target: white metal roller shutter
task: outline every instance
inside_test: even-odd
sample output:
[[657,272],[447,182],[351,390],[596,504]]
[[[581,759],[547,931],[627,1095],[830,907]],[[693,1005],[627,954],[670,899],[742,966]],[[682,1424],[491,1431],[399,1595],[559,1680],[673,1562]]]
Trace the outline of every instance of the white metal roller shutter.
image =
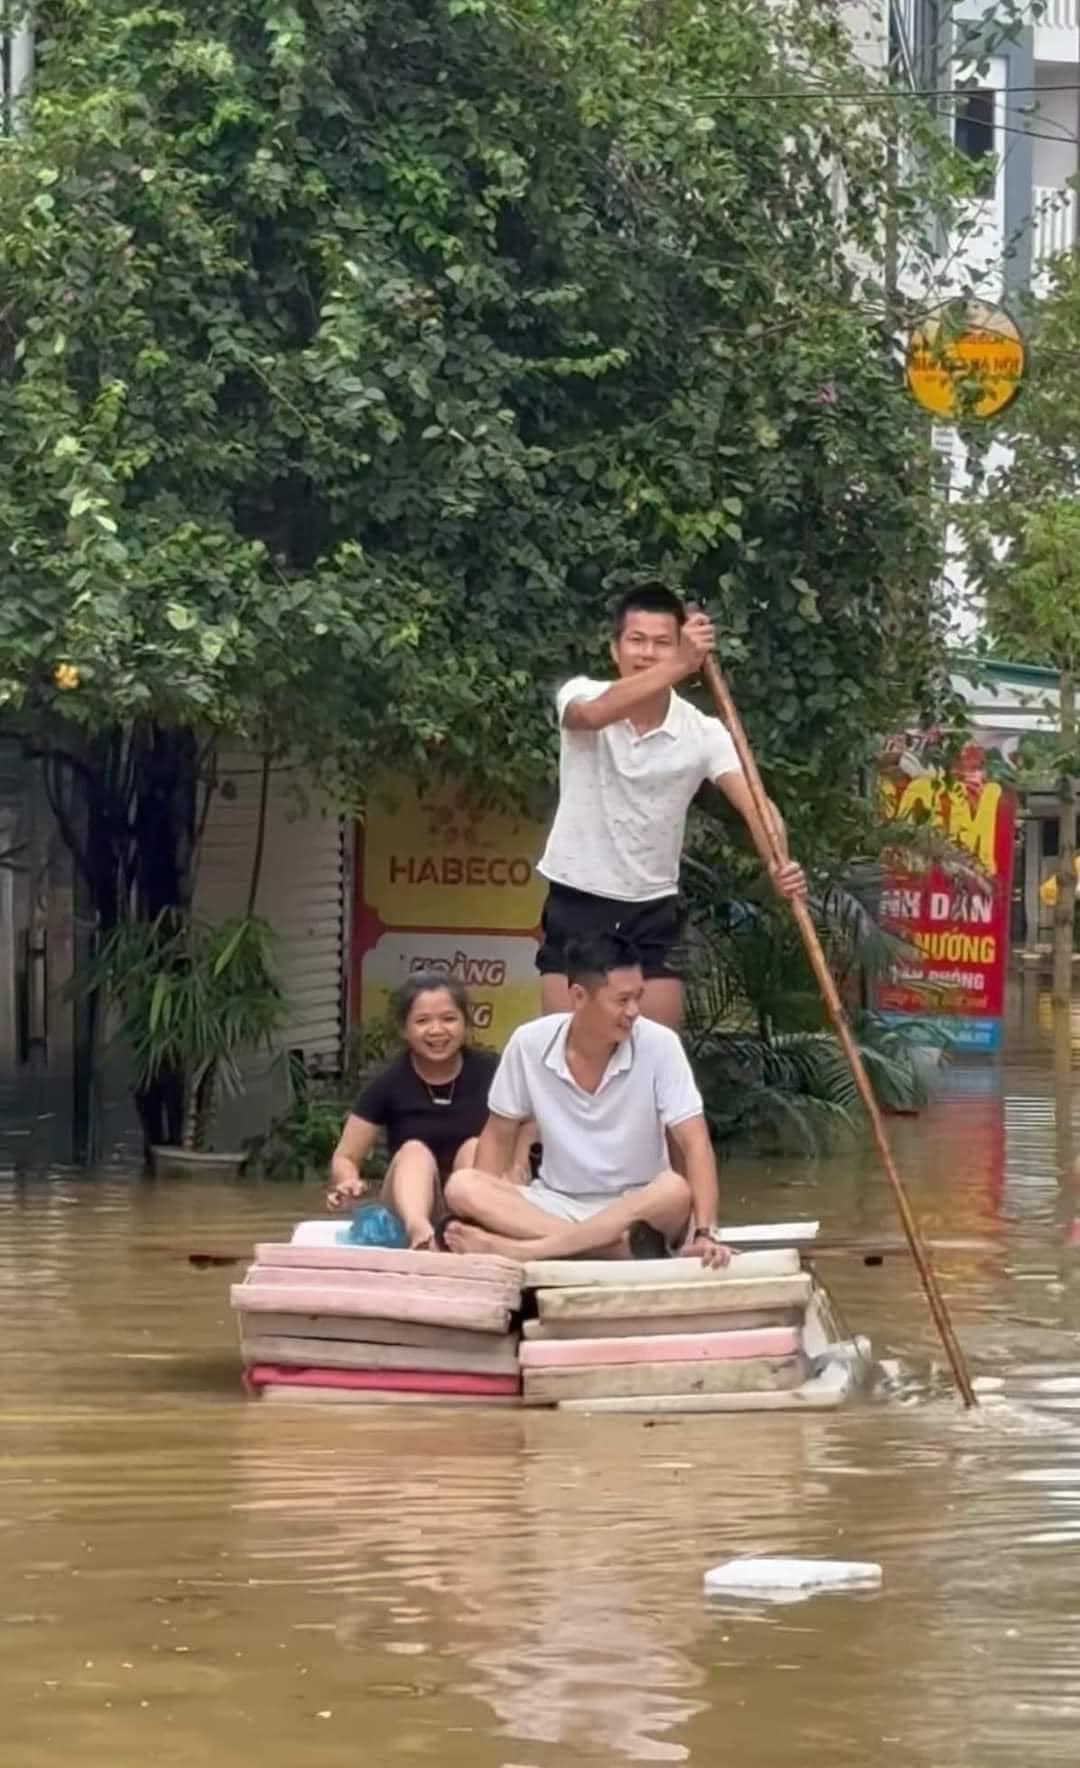
[[[281,1038],[282,1048],[302,1050],[307,1062],[334,1068],[340,1060],[343,1038],[345,899],[343,821],[336,809],[317,793],[301,771],[283,763],[271,769],[264,850],[255,910],[278,934],[282,984],[288,1001],[288,1019]],[[217,779],[202,844],[195,894],[196,913],[216,921],[242,914],[246,909],[256,838],[262,770],[258,756],[235,752],[218,756]]]

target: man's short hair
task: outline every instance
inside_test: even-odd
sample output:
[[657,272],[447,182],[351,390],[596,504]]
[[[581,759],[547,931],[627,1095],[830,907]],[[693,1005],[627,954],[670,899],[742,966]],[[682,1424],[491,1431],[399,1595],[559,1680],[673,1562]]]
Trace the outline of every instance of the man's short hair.
[[658,585],[631,590],[621,598],[613,613],[613,626],[615,638],[620,637],[630,613],[638,612],[671,616],[680,628],[685,624],[687,613],[683,601],[673,591]]
[[567,942],[565,950],[566,973],[569,984],[577,984],[590,992],[602,985],[611,971],[620,969],[641,968],[641,954],[631,940],[616,932],[598,934]]

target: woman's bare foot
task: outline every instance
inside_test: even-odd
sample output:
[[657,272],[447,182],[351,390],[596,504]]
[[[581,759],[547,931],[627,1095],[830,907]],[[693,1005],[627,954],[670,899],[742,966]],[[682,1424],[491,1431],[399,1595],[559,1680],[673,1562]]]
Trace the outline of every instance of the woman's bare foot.
[[407,1237],[409,1250],[433,1251],[438,1249],[435,1232],[431,1222],[424,1218],[419,1218],[415,1221],[403,1221]]

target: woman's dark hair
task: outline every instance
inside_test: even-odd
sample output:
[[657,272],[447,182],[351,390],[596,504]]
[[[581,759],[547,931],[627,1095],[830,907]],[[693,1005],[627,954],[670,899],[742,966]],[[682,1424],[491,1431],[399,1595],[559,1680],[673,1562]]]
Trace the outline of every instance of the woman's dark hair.
[[472,1021],[472,1008],[465,986],[458,977],[432,969],[413,971],[392,995],[390,1005],[392,1023],[399,1034],[404,1034],[410,1012],[418,997],[423,993],[441,990],[447,992],[462,1015],[468,1028]]

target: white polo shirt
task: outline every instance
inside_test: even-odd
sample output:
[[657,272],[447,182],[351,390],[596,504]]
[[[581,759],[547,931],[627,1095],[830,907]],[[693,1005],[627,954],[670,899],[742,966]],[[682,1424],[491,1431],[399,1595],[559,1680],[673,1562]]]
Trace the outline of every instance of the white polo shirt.
[[556,700],[561,727],[559,804],[546,847],[537,869],[546,879],[601,897],[634,903],[654,900],[677,893],[688,809],[702,783],[741,770],[731,737],[719,719],[707,717],[672,690],[665,721],[657,728],[640,736],[627,718],[595,731],[567,729],[564,721],[567,708],[573,701],[597,699],[612,684],[579,676],[562,686]]
[[510,1038],[490,1089],[489,1106],[496,1115],[517,1121],[535,1118],[543,1148],[541,1178],[550,1189],[571,1196],[617,1195],[649,1182],[670,1165],[665,1131],[703,1113],[703,1104],[681,1041],[675,1032],[645,1018],[638,1019],[629,1038],[616,1048],[595,1094],[586,1093],[573,1078],[565,1057],[570,1014],[548,1015],[521,1026]]

